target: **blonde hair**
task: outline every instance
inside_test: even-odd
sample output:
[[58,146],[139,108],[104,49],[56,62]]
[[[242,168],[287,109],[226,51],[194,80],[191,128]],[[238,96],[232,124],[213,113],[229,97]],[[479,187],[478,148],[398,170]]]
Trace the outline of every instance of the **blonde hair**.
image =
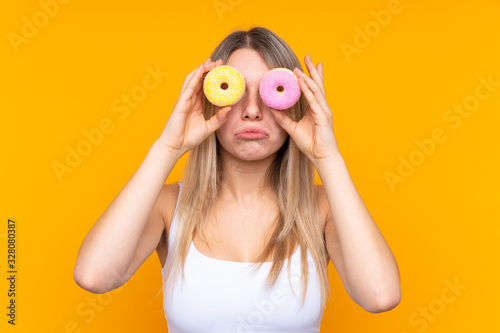
[[[268,170],[265,180],[267,184],[277,195],[279,213],[275,221],[276,225],[270,240],[255,264],[255,270],[260,268],[265,260],[271,256],[272,264],[265,286],[274,286],[286,259],[292,255],[292,251],[298,243],[301,249],[301,276],[303,284],[302,307],[304,303],[307,286],[308,265],[306,249],[310,251],[319,276],[322,304],[331,299],[328,275],[328,256],[317,201],[314,181],[315,177],[314,168],[307,156],[302,153],[288,136],[282,147],[278,150],[276,158]],[[170,260],[166,261],[166,277],[173,280],[172,287],[178,279],[181,271],[184,279],[184,265],[194,234],[199,232],[201,239],[208,244],[205,234],[205,219],[210,208],[216,201],[223,173],[218,141],[214,132],[207,139],[189,152],[180,198],[174,214],[178,214],[178,227]],[[291,70],[295,67],[302,69],[301,65],[293,51],[281,38],[271,31],[262,27],[253,27],[247,31],[237,30],[228,35],[215,49],[211,55],[212,60],[222,59],[225,64],[233,51],[243,48],[251,48],[259,52],[270,68],[284,67]],[[292,120],[299,121],[305,114],[307,103],[302,93],[298,102],[285,112]],[[203,113],[207,120],[214,114],[215,107],[203,96]],[[288,276],[290,280],[290,265],[288,265]],[[163,289],[168,282],[164,281]]]

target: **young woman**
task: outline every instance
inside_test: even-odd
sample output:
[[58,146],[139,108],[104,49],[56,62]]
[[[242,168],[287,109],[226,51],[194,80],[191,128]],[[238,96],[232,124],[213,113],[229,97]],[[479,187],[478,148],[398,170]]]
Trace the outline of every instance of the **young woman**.
[[[355,188],[336,143],[331,110],[325,98],[322,62],[315,66],[309,55],[304,58],[309,75],[304,73],[295,54],[281,38],[266,28],[255,27],[247,31],[234,31],[219,44],[208,59],[186,77],[178,99],[164,129],[135,173],[91,229],[81,245],[73,276],[80,287],[95,293],[103,293],[117,288],[128,281],[155,249],[160,259],[164,281],[164,310],[170,332],[319,332],[326,301],[331,299],[327,265],[331,260],[351,298],[367,311],[374,313],[390,310],[400,302],[400,276],[395,258]],[[259,81],[270,70],[279,67],[290,68],[298,78],[302,94],[295,106],[283,111],[274,110],[264,104],[259,94]],[[235,67],[243,76],[246,87],[243,97],[234,105],[220,108],[211,104],[204,95],[202,85],[204,77],[210,70],[223,64]],[[190,151],[183,180],[176,184],[164,184],[178,159]],[[241,134],[250,128],[257,129],[263,134],[257,137]],[[323,185],[314,184],[315,168]]]

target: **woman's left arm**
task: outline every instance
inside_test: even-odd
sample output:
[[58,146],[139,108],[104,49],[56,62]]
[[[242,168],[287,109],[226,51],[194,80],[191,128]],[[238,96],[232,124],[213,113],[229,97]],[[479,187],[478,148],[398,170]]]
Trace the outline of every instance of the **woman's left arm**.
[[300,150],[309,157],[319,174],[330,209],[325,228],[325,238],[329,255],[334,265],[347,281],[343,281],[351,298],[366,310],[373,313],[387,311],[398,305],[401,297],[399,268],[393,254],[356,189],[337,146],[333,128],[332,112],[326,100],[323,81],[323,68],[321,62],[315,67],[308,54],[305,61],[310,77],[298,69],[294,69],[302,91],[308,103],[305,115],[299,122],[295,122],[282,111],[270,109],[277,121],[289,134]]

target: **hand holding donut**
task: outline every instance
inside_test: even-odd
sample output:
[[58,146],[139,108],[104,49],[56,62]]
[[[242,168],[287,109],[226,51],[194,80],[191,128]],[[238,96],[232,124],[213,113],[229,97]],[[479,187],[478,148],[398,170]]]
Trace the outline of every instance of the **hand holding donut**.
[[178,99],[175,104],[172,112],[157,142],[172,152],[180,157],[185,153],[198,145],[221,126],[225,122],[227,114],[230,110],[232,106],[227,106],[222,108],[208,120],[205,119],[202,108],[203,104],[203,76],[217,66],[221,66],[223,61],[220,59],[214,62],[209,57],[203,64],[186,76]]
[[312,162],[317,167],[320,162],[331,157],[335,157],[339,155],[336,139],[334,134],[332,112],[326,100],[323,79],[323,67],[321,62],[315,67],[309,55],[305,56],[305,64],[308,70],[310,77],[296,67],[293,72],[298,77],[299,85],[308,103],[305,115],[300,121],[295,122],[283,112],[272,108],[270,109],[279,125],[288,133],[298,147]]

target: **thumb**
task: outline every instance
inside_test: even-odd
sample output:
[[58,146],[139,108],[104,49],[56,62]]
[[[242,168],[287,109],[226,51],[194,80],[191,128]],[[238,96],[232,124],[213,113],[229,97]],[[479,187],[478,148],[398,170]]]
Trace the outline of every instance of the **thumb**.
[[206,124],[210,133],[214,132],[220,127],[224,124],[227,118],[227,114],[228,114],[232,107],[230,105],[221,108],[210,119],[206,121]]
[[292,135],[292,126],[294,126],[294,121],[286,115],[284,111],[271,108],[270,107],[271,112],[273,115],[277,123],[290,135]]

